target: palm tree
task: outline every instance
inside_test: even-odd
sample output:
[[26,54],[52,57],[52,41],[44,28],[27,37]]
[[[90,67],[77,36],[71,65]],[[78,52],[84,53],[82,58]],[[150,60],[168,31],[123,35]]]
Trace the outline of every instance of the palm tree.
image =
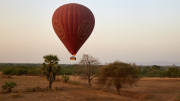
[[55,55],[53,55],[49,54],[51,55],[46,55],[42,58],[44,58],[44,63],[42,65],[41,69],[41,73],[44,75],[46,75],[47,79],[49,82],[49,87],[51,90],[51,86],[54,81],[55,83],[55,76],[59,74],[61,70],[61,67],[56,65],[58,65],[59,58],[58,60],[58,57]]
[[16,83],[12,82],[5,82],[5,86],[4,84],[2,87],[3,90],[8,89],[9,92],[11,92],[11,89],[15,87],[13,86],[17,86]]

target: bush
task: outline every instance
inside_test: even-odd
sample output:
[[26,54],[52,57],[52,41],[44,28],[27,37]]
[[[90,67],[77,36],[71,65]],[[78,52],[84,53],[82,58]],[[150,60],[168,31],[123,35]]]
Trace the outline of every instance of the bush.
[[27,73],[27,69],[21,68],[16,68],[15,70],[14,68],[14,72],[13,70],[11,74],[18,75],[28,74]]
[[11,89],[15,87],[13,86],[17,86],[15,82],[5,82],[5,85],[2,85],[2,88],[3,90],[8,89],[8,92],[11,92]]
[[40,67],[30,67],[20,66],[18,67],[4,67],[2,70],[3,74],[8,75],[28,75],[26,74],[31,75],[40,75],[41,71],[40,73]]
[[13,75],[12,72],[12,70],[13,72],[15,68],[13,67],[7,67],[2,69],[3,74],[8,75]]
[[72,75],[74,72],[74,68],[63,67],[60,74],[65,75],[63,74],[68,75]]
[[179,69],[174,67],[170,68],[169,68],[167,72],[168,72],[168,77],[179,77]]
[[68,76],[64,76],[66,75],[62,76],[63,81],[64,81],[66,84],[67,80],[68,82],[70,77]]
[[35,68],[37,69],[29,69],[27,72],[28,75],[36,75],[36,76],[41,74],[40,68]]

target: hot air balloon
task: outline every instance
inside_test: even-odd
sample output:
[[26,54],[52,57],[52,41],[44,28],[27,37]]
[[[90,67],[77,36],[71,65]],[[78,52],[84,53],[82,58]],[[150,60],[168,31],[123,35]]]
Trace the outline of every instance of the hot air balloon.
[[77,53],[78,51],[88,38],[91,34],[94,28],[95,23],[95,19],[93,14],[90,9],[82,5],[74,3],[71,3],[63,5],[56,9],[54,13],[52,18],[52,22],[53,28],[56,34],[62,42],[69,52],[73,55],[70,59],[71,60],[76,60],[76,58],[74,57]]

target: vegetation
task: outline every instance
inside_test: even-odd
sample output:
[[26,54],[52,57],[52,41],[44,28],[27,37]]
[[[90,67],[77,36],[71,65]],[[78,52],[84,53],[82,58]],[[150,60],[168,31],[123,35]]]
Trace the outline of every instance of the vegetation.
[[109,87],[113,84],[114,84],[117,90],[117,92],[120,96],[120,90],[123,86],[124,85],[132,85],[139,80],[139,75],[137,66],[134,64],[129,64],[118,61],[113,62],[115,63],[110,63],[102,67],[101,68],[99,74],[99,84],[101,84],[106,85],[104,84],[108,83],[108,87]]
[[37,75],[35,76],[40,75],[41,71],[40,73],[40,67],[38,66],[14,66],[10,67],[3,67],[1,71],[4,73],[2,74],[9,75]]
[[164,67],[153,65],[154,66],[149,67],[151,66],[147,66],[143,67],[143,68],[140,72],[140,76],[143,77],[171,77],[176,78],[180,76],[180,69],[177,67]]
[[63,76],[62,77],[63,80],[66,84],[67,80],[68,82],[70,77],[65,75]]
[[[1,70],[3,74],[8,75],[23,75],[40,76],[41,74],[41,68],[42,64],[26,64],[18,63],[20,64],[12,63],[0,63],[0,72]],[[140,77],[168,77],[175,78],[180,77],[180,67],[178,66],[160,66],[155,65],[151,66],[138,66],[140,74]],[[58,64],[58,66],[61,66],[61,71],[58,73],[61,75],[69,75],[78,74],[76,68],[78,64],[74,65],[70,64]],[[94,71],[93,70],[93,75],[100,70],[98,69]],[[102,66],[98,65],[98,68]],[[83,75],[82,78],[84,78]]]
[[[17,64],[19,65],[15,64],[11,65],[7,64],[6,64],[2,65],[2,66],[0,70],[1,72],[2,70],[3,74],[8,75],[26,75],[37,76],[41,75],[41,67],[42,63],[41,65],[37,64],[27,64],[29,65],[23,64]],[[71,65],[61,64],[62,65],[59,64],[58,66],[61,66],[61,72],[60,70],[59,74],[64,75],[64,74],[67,75],[73,75],[74,73],[74,65],[69,64]]]
[[84,54],[82,58],[79,63],[80,64],[76,64],[75,67],[75,72],[76,74],[81,76],[83,78],[88,80],[88,83],[91,88],[91,81],[95,76],[94,77],[95,71],[97,71],[98,68],[100,63],[98,59],[91,56],[92,55]]
[[61,67],[56,65],[58,65],[59,58],[58,60],[58,57],[55,55],[53,55],[49,54],[51,55],[46,55],[42,58],[44,58],[44,63],[42,64],[41,71],[42,75],[46,75],[47,79],[49,82],[49,87],[51,90],[51,86],[54,81],[55,83],[55,78],[57,74],[58,76],[61,70]]
[[15,87],[13,86],[17,86],[15,82],[5,82],[5,86],[4,84],[2,87],[3,90],[8,89],[8,93],[9,92],[13,91],[11,89]]
[[74,73],[74,65],[61,65],[61,73],[59,74],[64,75],[64,74],[67,75],[73,75]]

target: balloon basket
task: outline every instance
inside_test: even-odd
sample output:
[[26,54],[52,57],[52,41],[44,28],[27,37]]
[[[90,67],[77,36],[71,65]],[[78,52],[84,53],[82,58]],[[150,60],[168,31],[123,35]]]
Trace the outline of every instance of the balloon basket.
[[76,57],[72,56],[71,58],[70,56],[70,60],[76,60]]

